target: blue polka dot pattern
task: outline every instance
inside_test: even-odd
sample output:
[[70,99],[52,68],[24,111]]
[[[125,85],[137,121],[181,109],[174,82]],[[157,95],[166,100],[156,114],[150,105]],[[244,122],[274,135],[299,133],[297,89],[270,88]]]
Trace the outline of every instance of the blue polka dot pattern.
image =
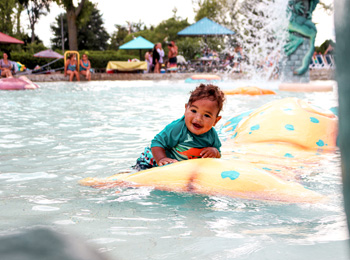
[[240,175],[240,173],[236,171],[232,170],[233,171],[224,171],[221,173],[221,177],[224,179],[227,178],[231,178],[229,179],[233,180],[237,179]]
[[321,147],[323,147],[325,145],[324,142],[325,141],[319,140],[320,141],[316,142],[317,145]]
[[258,125],[255,125],[250,128],[252,131],[258,130],[260,127],[259,123]]
[[295,157],[291,154],[289,152],[288,154],[287,152],[284,156],[284,157],[293,158]]
[[294,131],[295,130],[293,125],[289,124],[285,125],[285,128],[290,131]]
[[313,123],[319,123],[319,120],[318,119],[314,117],[310,117],[310,121]]

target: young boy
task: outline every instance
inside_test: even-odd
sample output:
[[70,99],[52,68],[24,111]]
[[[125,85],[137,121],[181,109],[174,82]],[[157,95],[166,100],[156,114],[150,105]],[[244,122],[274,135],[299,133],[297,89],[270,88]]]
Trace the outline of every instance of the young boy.
[[208,85],[200,84],[191,94],[188,102],[185,106],[185,112],[183,117],[174,121],[168,125],[159,133],[155,136],[151,143],[151,148],[147,147],[138,159],[134,168],[138,170],[142,170],[154,167],[168,164],[183,160],[198,158],[221,158],[220,149],[221,143],[213,126],[222,118],[218,115],[222,109],[225,98],[224,93],[216,86],[209,84]]

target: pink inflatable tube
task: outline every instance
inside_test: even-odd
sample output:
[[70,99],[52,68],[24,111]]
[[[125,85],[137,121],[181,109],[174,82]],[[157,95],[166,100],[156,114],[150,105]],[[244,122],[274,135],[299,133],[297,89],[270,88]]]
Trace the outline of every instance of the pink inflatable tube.
[[24,76],[22,76],[18,78],[6,78],[0,79],[0,90],[18,90],[35,89],[39,88],[39,86],[31,81],[26,77]]

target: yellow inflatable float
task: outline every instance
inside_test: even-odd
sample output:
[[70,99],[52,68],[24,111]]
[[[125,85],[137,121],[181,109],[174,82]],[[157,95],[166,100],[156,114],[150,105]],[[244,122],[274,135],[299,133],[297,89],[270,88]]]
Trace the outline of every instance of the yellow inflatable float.
[[296,98],[288,98],[271,102],[253,111],[249,111],[231,119],[225,124],[219,132],[220,136],[224,136],[222,151],[222,159],[199,159],[189,160],[138,172],[118,174],[105,178],[88,178],[81,180],[79,184],[99,188],[105,187],[124,186],[131,187],[150,186],[156,189],[179,192],[190,192],[202,194],[230,196],[248,199],[276,201],[295,203],[305,202],[312,203],[322,200],[323,196],[304,187],[295,180],[296,175],[319,163],[323,152],[328,152],[335,148],[337,133],[337,116],[330,112],[324,111]]
[[227,95],[273,95],[277,93],[271,90],[265,89],[264,89],[253,86],[247,86],[245,87],[239,87],[235,89],[231,90],[224,90],[223,92]]
[[88,178],[80,181],[80,185],[100,187],[124,186],[131,187],[150,186],[156,189],[179,192],[188,192],[211,195],[222,195],[250,199],[268,200],[288,202],[308,202],[310,203],[322,200],[322,196],[310,190],[306,189],[301,185],[297,183],[284,181],[266,171],[257,168],[249,163],[236,160],[210,159],[194,159],[154,168],[130,174],[117,174],[106,179]]
[[277,100],[269,103],[245,115],[238,121],[230,120],[226,123],[222,132],[226,132],[231,139],[234,139],[234,143],[258,143],[262,142],[275,143],[285,143],[299,147],[304,150],[312,149],[323,150],[333,150],[336,146],[336,139],[338,131],[338,118],[330,111],[324,111],[302,100],[295,98],[287,98],[285,99]]

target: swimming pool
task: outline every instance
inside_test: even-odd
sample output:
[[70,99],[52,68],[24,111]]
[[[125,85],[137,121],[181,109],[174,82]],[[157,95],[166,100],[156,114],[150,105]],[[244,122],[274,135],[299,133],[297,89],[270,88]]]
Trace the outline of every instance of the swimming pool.
[[[41,88],[33,91],[0,91],[1,110],[0,115],[0,195],[1,201],[0,222],[0,235],[10,234],[27,227],[38,225],[76,234],[112,259],[198,259],[348,259],[348,235],[342,203],[339,151],[329,155],[321,165],[301,175],[301,181],[307,183],[310,188],[328,196],[331,200],[322,204],[285,204],[220,197],[173,193],[143,188],[124,189],[118,188],[101,190],[80,186],[77,181],[85,177],[107,177],[134,164],[136,158],[157,132],[170,122],[183,114],[189,91],[197,84],[186,84],[182,81],[102,81],[74,83],[59,82],[51,83],[40,83]],[[303,93],[281,92],[277,95],[257,96],[229,96],[218,126],[234,115],[260,106],[272,100],[292,96],[307,100],[325,109],[337,106],[337,92]],[[255,82],[223,82],[216,83],[224,90]],[[276,90],[277,83],[259,83],[259,86]]]

